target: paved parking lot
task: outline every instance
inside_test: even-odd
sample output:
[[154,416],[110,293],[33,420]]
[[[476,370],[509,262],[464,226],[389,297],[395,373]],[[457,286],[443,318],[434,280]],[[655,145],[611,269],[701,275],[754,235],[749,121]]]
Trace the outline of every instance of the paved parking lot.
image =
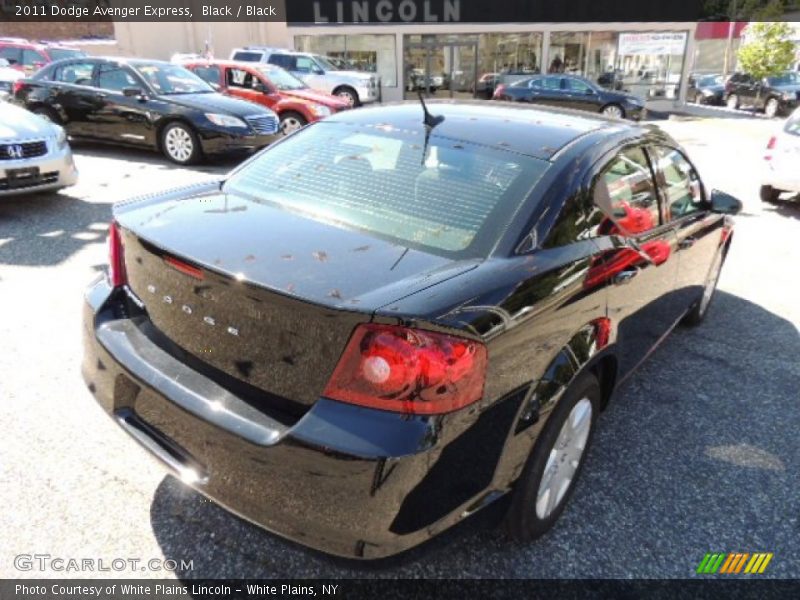
[[[580,485],[556,530],[535,544],[512,544],[491,527],[492,513],[462,526],[400,559],[369,566],[328,558],[285,541],[233,517],[166,475],[96,407],[79,376],[82,289],[105,262],[105,236],[112,203],[134,194],[171,187],[224,173],[232,164],[191,169],[175,169],[157,155],[88,146],[75,147],[81,184],[62,193],[0,200],[0,507],[0,577],[61,576],[60,572],[21,572],[14,568],[14,555],[42,553],[67,559],[164,558],[193,561],[193,568],[176,571],[179,577],[689,577],[705,552],[774,552],[766,576],[800,577],[800,436],[800,282],[800,205],[762,206],[758,199],[758,170],[762,149],[775,123],[760,119],[664,121],[663,126],[684,142],[709,185],[737,194],[744,202],[732,248],[708,322],[698,329],[677,331],[627,384],[604,415]],[[173,576],[165,571],[140,570],[103,574],[114,576]]]

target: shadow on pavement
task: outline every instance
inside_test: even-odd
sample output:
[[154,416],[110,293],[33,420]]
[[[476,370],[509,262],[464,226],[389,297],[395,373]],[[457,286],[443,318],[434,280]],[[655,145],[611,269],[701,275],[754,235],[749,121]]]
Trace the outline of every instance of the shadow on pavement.
[[[287,541],[235,517],[168,475],[155,490],[150,513],[153,532],[166,558],[193,561],[192,568],[175,571],[178,578],[379,577],[692,577],[698,562],[707,551],[783,551],[796,555],[797,516],[800,506],[795,487],[800,473],[800,445],[796,382],[800,376],[800,336],[794,324],[743,298],[719,291],[703,326],[677,329],[616,394],[602,418],[580,483],[557,528],[533,544],[515,544],[494,529],[501,512],[476,515],[425,545],[400,556],[373,564],[335,559]],[[771,567],[771,576],[792,576],[792,555]]]
[[88,202],[73,196],[67,190],[59,193],[35,194],[0,198],[0,240],[7,239],[0,246],[0,265],[49,266],[60,264],[88,244],[105,241],[111,216],[111,203]]

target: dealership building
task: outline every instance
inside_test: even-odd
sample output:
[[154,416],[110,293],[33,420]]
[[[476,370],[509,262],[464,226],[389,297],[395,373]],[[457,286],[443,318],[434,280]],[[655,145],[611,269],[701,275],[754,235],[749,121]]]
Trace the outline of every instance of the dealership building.
[[442,82],[436,96],[471,96],[481,77],[496,73],[562,72],[583,75],[595,81],[610,70],[634,93],[646,97],[680,98],[679,84],[697,61],[696,22],[610,22],[486,23],[468,22],[459,0],[383,0],[376,2],[313,1],[305,4],[302,20],[293,19],[290,9],[287,22],[188,22],[159,24],[127,22],[114,24],[119,54],[168,58],[174,53],[212,51],[215,58],[227,57],[233,47],[255,44],[289,48],[340,58],[353,67],[379,73],[383,101],[400,100],[415,94],[413,80]]

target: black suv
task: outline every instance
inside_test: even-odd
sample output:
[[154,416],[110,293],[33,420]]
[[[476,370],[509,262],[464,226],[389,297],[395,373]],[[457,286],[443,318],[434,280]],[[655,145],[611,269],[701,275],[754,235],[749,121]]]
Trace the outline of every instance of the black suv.
[[729,108],[751,107],[759,110],[763,110],[768,117],[773,117],[788,113],[800,104],[800,73],[788,71],[783,74],[758,80],[748,73],[734,73],[727,82],[725,88],[726,103]]

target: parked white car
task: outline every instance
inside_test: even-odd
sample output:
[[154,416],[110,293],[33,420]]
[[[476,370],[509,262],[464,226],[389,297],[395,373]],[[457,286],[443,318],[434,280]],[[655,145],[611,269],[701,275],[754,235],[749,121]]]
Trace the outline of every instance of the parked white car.
[[19,70],[11,68],[7,59],[3,58],[0,58],[0,100],[11,94],[13,83],[18,80],[25,77],[24,73]]
[[48,190],[55,190],[76,184],[78,175],[66,134],[63,128],[26,110],[3,101],[0,105],[0,196]]
[[303,81],[313,89],[338,96],[347,101],[352,106],[374,102],[380,99],[380,78],[375,74],[349,70],[343,70],[323,56],[309,53],[259,46],[249,46],[231,51],[230,59],[237,61],[262,62],[276,65],[283,68]]
[[782,192],[800,193],[800,108],[797,108],[792,114],[782,125],[780,131],[771,137],[768,143],[764,158],[765,166],[760,193],[762,201],[769,202],[777,201]]

